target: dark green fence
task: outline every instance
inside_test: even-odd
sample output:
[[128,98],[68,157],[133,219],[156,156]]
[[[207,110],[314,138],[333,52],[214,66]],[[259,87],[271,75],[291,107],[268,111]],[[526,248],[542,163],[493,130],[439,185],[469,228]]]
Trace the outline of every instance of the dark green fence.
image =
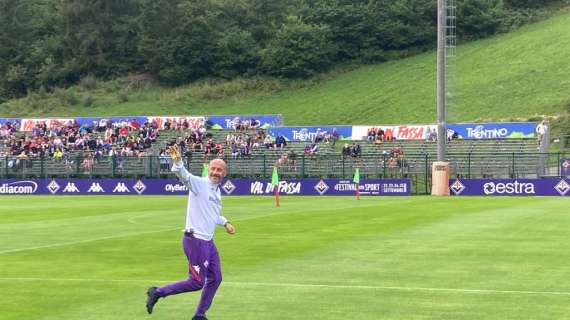
[[[274,165],[279,167],[280,176],[284,179],[317,178],[342,178],[351,179],[355,169],[360,168],[361,178],[411,178],[415,194],[425,194],[430,192],[431,184],[431,163],[436,160],[434,155],[408,155],[398,158],[391,157],[387,154],[367,155],[356,158],[343,156],[336,154],[310,156],[301,155],[294,159],[279,162],[280,154],[268,152],[267,153],[237,158],[225,157],[228,167],[228,176],[232,178],[249,177],[269,179]],[[141,157],[105,157],[98,161],[94,159],[92,166],[82,155],[78,154],[64,159],[4,157],[0,158],[0,178],[24,179],[29,178],[117,178],[121,177],[134,178],[172,178],[170,171],[170,158],[153,156]],[[451,164],[451,176],[466,178],[532,178],[561,175],[561,159],[570,158],[570,153],[473,153],[449,153],[447,157]],[[196,174],[200,174],[203,163],[210,159],[200,155],[183,158],[189,170]]]

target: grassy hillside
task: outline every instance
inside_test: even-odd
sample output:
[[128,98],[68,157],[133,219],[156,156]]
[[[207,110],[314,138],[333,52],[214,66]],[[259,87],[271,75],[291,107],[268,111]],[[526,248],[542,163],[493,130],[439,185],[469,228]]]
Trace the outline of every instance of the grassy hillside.
[[[240,80],[213,85],[197,84],[175,89],[163,89],[149,85],[143,90],[120,93],[121,85],[116,81],[98,85],[97,89],[88,90],[80,86],[53,94],[35,94],[30,98],[5,103],[0,109],[0,116],[83,116],[106,115],[275,113],[284,114],[286,124],[293,125],[327,124],[416,123],[434,122],[436,116],[435,79],[435,51],[402,60],[367,66],[345,72],[335,72],[316,80],[289,83],[269,80],[258,82]],[[515,32],[460,46],[457,51],[456,103],[449,111],[449,121],[502,120],[526,119],[538,116],[561,114],[565,104],[570,103],[570,65],[567,60],[570,49],[570,9],[568,8],[548,20],[525,27]],[[71,106],[61,105],[64,100],[71,101]]]

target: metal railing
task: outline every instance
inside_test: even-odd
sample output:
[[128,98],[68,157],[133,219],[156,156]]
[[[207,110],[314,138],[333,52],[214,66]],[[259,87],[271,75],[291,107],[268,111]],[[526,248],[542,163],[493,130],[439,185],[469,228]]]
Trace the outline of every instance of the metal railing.
[[[279,154],[273,151],[244,157],[225,157],[228,167],[228,177],[233,178],[247,177],[252,178],[269,179],[274,165],[278,165],[280,176],[284,179],[319,178],[339,178],[350,179],[358,166],[362,178],[411,178],[415,194],[429,193],[431,186],[431,163],[436,160],[436,155],[420,154],[392,157],[388,154],[365,154],[360,157],[343,156],[338,154],[308,155],[301,155],[278,164]],[[81,155],[77,155],[58,160],[42,157],[26,159],[11,156],[0,158],[0,179],[15,179],[38,178],[42,179],[65,178],[173,178],[170,171],[171,161],[169,157],[148,156],[144,157],[104,157],[100,160],[94,160],[92,164]],[[570,158],[570,153],[485,153],[472,152],[468,153],[448,153],[447,159],[451,164],[451,177],[470,178],[535,178],[561,175],[561,160]],[[203,163],[211,159],[198,153],[184,158],[187,167],[193,174],[201,174]]]

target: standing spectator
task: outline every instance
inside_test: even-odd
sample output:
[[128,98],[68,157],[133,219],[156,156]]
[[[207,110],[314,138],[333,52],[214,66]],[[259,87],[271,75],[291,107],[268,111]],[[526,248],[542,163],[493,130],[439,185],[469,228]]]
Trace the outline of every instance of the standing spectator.
[[537,134],[537,136],[539,147],[542,145],[543,139],[548,129],[548,126],[546,120],[542,120],[537,126],[535,130]]
[[336,142],[339,140],[340,136],[340,135],[336,128],[333,128],[332,135],[332,146],[335,146]]

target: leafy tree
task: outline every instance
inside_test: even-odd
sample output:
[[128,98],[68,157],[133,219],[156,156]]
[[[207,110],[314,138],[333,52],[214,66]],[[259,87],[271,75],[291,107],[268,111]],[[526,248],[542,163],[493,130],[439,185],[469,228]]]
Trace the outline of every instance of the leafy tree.
[[220,36],[220,31],[216,27],[218,22],[222,21],[221,10],[206,0],[194,0],[190,1],[176,0],[147,0],[143,7],[143,19],[146,23],[143,28],[140,50],[147,63],[146,67],[158,80],[175,85],[201,78],[212,74],[213,59],[215,55],[216,44]]
[[39,1],[0,0],[0,100],[24,95],[31,89],[37,87],[35,76],[47,55],[43,49],[46,40],[54,34],[54,20],[55,13],[49,0]]
[[480,38],[494,34],[498,32],[501,24],[502,19],[504,19],[505,14],[502,0],[463,0],[458,2],[458,33],[466,38]]
[[299,77],[308,77],[324,70],[331,66],[333,58],[337,51],[337,47],[330,41],[331,33],[328,27],[320,25],[313,25],[307,24],[292,16],[287,23],[280,29],[262,53],[262,69],[265,73],[276,76],[292,78]]

